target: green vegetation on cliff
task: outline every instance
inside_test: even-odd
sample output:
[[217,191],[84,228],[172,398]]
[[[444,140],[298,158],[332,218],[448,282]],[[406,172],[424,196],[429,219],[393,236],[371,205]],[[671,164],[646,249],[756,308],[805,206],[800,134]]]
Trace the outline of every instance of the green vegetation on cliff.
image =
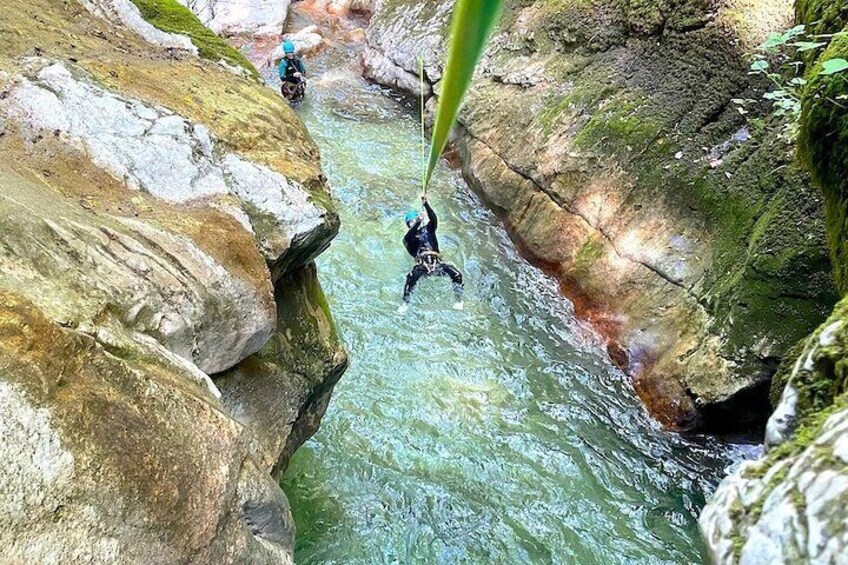
[[836,58],[848,58],[848,37],[836,37],[808,73],[809,81],[802,100],[802,110],[799,140],[799,154],[824,194],[826,205],[827,232],[837,283],[842,293],[848,292],[848,227],[846,213],[848,206],[848,109],[848,78],[845,73],[826,75],[820,74],[823,61]]
[[257,70],[243,55],[222,38],[204,26],[193,12],[175,0],[131,0],[140,10],[144,19],[162,31],[181,34],[189,36],[198,50],[201,57],[214,61],[223,60],[228,64],[244,68],[255,78],[259,77]]

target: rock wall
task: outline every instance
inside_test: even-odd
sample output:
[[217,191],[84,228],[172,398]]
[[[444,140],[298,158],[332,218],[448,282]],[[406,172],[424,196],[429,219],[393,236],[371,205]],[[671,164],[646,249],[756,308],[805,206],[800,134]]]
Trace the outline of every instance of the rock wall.
[[249,33],[257,35],[277,35],[281,33],[287,17],[290,0],[174,0],[192,10],[204,24],[217,33],[222,34]]
[[[0,431],[2,438],[0,541],[4,561],[50,563],[157,563],[292,563],[294,529],[287,498],[275,481],[295,449],[314,433],[347,362],[311,260],[328,246],[340,226],[321,173],[318,151],[299,119],[274,92],[195,55],[203,50],[174,49],[174,36],[149,33],[127,4],[110,0],[60,3],[38,0],[10,4],[0,11],[0,338]],[[182,22],[194,17],[183,7]]]
[[[779,371],[772,388],[776,406],[767,426],[765,455],[761,460],[747,463],[724,480],[702,514],[700,523],[714,563],[822,563],[837,564],[848,563],[848,510],[845,503],[848,492],[848,374],[845,369],[848,358],[848,300],[842,298],[829,317],[812,335],[799,343],[794,355]],[[809,81],[803,93],[799,153],[825,197],[827,235],[837,283],[843,296],[846,291],[846,204],[848,200],[848,154],[844,141],[848,140],[848,110],[839,102],[848,96],[848,84],[843,75],[819,76],[823,60],[848,57],[848,40],[836,36],[824,52],[814,52],[808,56],[806,76]],[[806,25],[809,33],[825,35],[848,31],[848,11],[842,2],[802,0],[796,4],[796,21]]]
[[[768,382],[787,351],[824,319],[837,298],[825,249],[821,198],[793,157],[792,150],[762,118],[769,108],[756,108],[743,117],[731,101],[737,98],[759,99],[765,86],[749,75],[744,57],[768,32],[791,24],[791,8],[785,1],[639,2],[506,1],[505,13],[461,113],[454,142],[470,185],[503,217],[525,252],[560,278],[564,292],[574,300],[578,314],[592,321],[609,339],[611,357],[634,376],[635,387],[655,416],[680,430],[742,430],[761,425],[768,413]],[[414,90],[416,56],[423,51],[428,85],[438,94],[451,1],[421,4],[405,0],[377,1],[367,35],[366,74],[378,82]]]

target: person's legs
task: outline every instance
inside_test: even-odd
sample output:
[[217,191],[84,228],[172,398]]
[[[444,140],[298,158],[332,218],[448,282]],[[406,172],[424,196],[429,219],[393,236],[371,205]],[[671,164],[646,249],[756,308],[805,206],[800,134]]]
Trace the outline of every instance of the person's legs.
[[421,264],[415,264],[407,275],[403,293],[403,299],[404,303],[409,303],[413,291],[419,279],[427,274],[427,270]]
[[463,278],[461,272],[456,267],[449,263],[441,262],[436,273],[442,276],[448,276],[452,282],[454,292],[456,296],[456,302],[455,307],[461,310],[463,297]]

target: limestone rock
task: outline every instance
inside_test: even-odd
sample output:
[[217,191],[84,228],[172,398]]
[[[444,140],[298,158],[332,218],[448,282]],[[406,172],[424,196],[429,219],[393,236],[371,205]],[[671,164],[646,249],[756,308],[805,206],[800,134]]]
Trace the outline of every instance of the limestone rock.
[[[279,274],[290,266],[306,263],[326,247],[334,231],[326,222],[327,211],[314,203],[302,186],[265,166],[249,162],[222,147],[205,126],[191,122],[171,111],[113,93],[74,75],[64,65],[56,63],[37,70],[32,79],[20,77],[8,91],[7,101],[0,105],[0,111],[20,121],[37,136],[46,131],[63,136],[86,151],[92,161],[132,188],[175,203],[183,203],[231,194],[241,201],[268,261]],[[236,219],[243,220],[244,216],[236,212]]]
[[299,55],[311,54],[320,48],[323,43],[323,37],[317,25],[310,25],[296,32],[288,33],[284,34],[281,38],[281,43],[268,55],[266,64],[271,65],[277,65],[285,55],[282,45],[282,42],[286,40],[291,41],[295,47],[295,53]]
[[[0,192],[0,231],[2,287],[25,294],[51,318],[71,327],[117,324],[132,331],[151,336],[170,351],[190,361],[209,374],[225,370],[263,346],[274,330],[275,310],[270,283],[264,276],[242,277],[234,275],[210,251],[188,237],[162,229],[154,223],[131,218],[92,215],[78,209],[54,193],[5,169],[0,170],[4,188]],[[229,227],[244,234],[233,233],[233,238],[253,239],[233,221]]]
[[347,354],[339,342],[313,264],[284,277],[278,285],[276,295],[279,313],[277,330],[267,345],[257,354],[247,359],[231,370],[215,377],[215,383],[222,393],[222,402],[235,419],[252,431],[256,439],[253,449],[256,457],[272,475],[277,476],[285,469],[293,452],[316,432],[330,399],[333,388],[347,367]]
[[[412,93],[419,97],[422,92],[420,77],[403,69],[379,51],[369,48],[363,54],[364,76],[380,84]],[[423,85],[423,94],[428,97],[432,92],[430,85],[425,81]]]
[[848,515],[844,501],[848,493],[848,409],[842,408],[826,420],[818,437],[807,447],[798,453],[774,463],[768,461],[746,464],[723,481],[699,518],[714,564],[782,564],[799,563],[848,564]]
[[250,33],[256,35],[277,35],[281,33],[287,17],[290,0],[177,0],[192,10],[207,27],[220,34]]
[[[294,43],[297,53],[309,54],[314,52],[322,45],[323,38],[317,25],[310,25],[296,32],[284,34],[282,39],[291,41]],[[275,54],[279,53],[278,59],[282,58],[283,54],[280,47],[280,51],[276,51]]]
[[848,509],[844,502],[848,492],[848,384],[842,368],[848,355],[848,331],[844,323],[848,316],[848,300],[843,299],[826,322],[805,341],[796,361],[791,364],[781,399],[767,426],[767,452],[760,460],[746,463],[726,477],[701,514],[700,525],[714,562],[724,564],[848,563]]
[[199,54],[198,50],[189,37],[180,34],[164,32],[145,21],[137,7],[129,0],[82,0],[83,5],[93,13],[114,22],[125,26],[141,36],[148,42],[167,48],[179,49],[188,51],[195,55]]
[[[370,23],[366,33],[366,39],[369,46],[375,53],[369,52],[366,56],[366,64],[380,70],[372,72],[387,72],[391,64],[399,68],[387,76],[398,76],[402,70],[415,76],[417,85],[419,58],[423,57],[426,82],[433,83],[441,79],[444,56],[444,40],[448,29],[453,6],[453,1],[419,2],[398,2],[394,0],[376,0]],[[379,81],[379,73],[370,78]],[[387,61],[381,61],[377,54],[381,54]]]
[[159,563],[292,563],[291,549],[294,530],[287,501],[273,480],[251,460],[244,431],[205,390],[183,376],[180,367],[127,350],[110,352],[89,336],[61,327],[44,318],[33,305],[14,294],[2,291],[0,304],[0,424],[4,439],[0,450],[7,462],[0,471],[3,488],[0,534],[4,559],[14,562],[62,563],[67,562],[142,563],[154,556]]
[[[7,462],[0,471],[0,538],[3,560],[15,563],[292,563],[294,527],[287,499],[268,471],[314,430],[346,358],[325,309],[294,308],[301,286],[298,273],[312,273],[310,296],[320,296],[309,259],[326,246],[339,228],[314,144],[299,119],[275,92],[199,59],[165,51],[75,2],[33,1],[7,3],[0,12],[0,38],[3,60],[0,75],[0,384],[0,451]],[[297,373],[283,356],[262,358],[268,368],[251,387],[255,401],[293,424],[264,430],[241,424],[220,400],[225,397],[209,375],[239,366],[270,342],[290,343],[277,333],[297,327],[324,340],[298,339],[297,344],[326,343],[325,347],[299,350]]]

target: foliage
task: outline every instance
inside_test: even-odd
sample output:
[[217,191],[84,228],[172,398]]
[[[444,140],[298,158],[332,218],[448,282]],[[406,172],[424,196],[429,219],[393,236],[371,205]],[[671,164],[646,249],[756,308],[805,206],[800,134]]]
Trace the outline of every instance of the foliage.
[[251,63],[238,51],[229,44],[222,38],[204,26],[191,10],[181,4],[176,0],[131,0],[139,9],[144,19],[157,28],[165,32],[182,34],[188,36],[197,48],[201,57],[217,62],[222,60],[228,64],[246,69],[254,78],[258,78],[258,73]]
[[[801,58],[806,54],[826,47],[833,38],[847,36],[848,32],[808,35],[805,26],[802,24],[780,33],[772,33],[757,49],[750,67],[750,74],[765,76],[772,84],[774,88],[764,93],[763,98],[771,102],[774,116],[784,120],[784,133],[787,140],[794,140],[797,135],[803,91],[809,82],[809,74],[805,75],[805,65]],[[848,61],[842,58],[834,58],[823,61],[820,68],[814,71],[817,75],[832,75],[848,71]],[[756,102],[748,99],[733,99],[741,114],[747,113],[745,106]]]
[[429,157],[424,183],[426,187],[442,152],[447,144],[450,131],[455,121],[460,105],[472,79],[476,65],[483,53],[489,37],[500,15],[502,6],[501,0],[458,0],[454,10],[446,65],[442,82]]

